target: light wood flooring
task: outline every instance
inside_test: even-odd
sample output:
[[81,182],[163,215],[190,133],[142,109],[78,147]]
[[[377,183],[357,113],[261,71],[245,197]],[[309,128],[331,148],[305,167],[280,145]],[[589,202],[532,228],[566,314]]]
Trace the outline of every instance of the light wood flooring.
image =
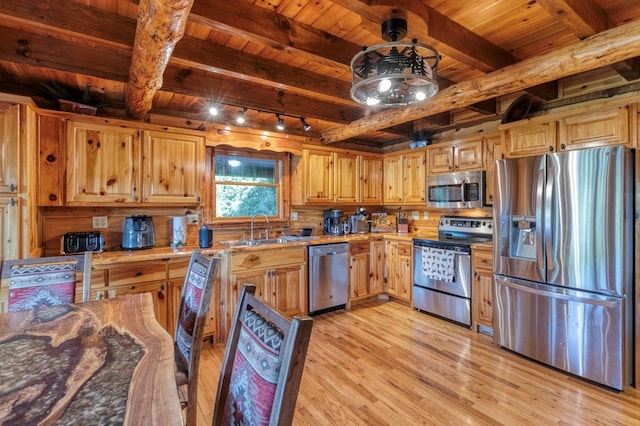
[[[411,425],[418,424],[441,425],[527,425],[629,425],[640,424],[640,392],[633,388],[618,392],[598,386],[530,361],[494,345],[489,337],[411,309],[398,303],[374,301],[357,306],[350,311],[342,310],[316,316],[298,399],[294,425]],[[200,374],[198,426],[210,425],[224,345],[204,343]]]

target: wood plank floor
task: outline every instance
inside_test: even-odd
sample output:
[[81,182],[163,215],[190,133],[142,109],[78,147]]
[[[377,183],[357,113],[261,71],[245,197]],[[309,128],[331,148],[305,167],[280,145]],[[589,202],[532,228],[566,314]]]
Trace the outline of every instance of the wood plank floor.
[[[294,425],[388,425],[415,424],[438,425],[446,424],[503,425],[625,425],[640,424],[640,392],[633,388],[617,392],[584,381],[528,360],[494,345],[489,337],[411,309],[398,303],[373,301],[357,306],[349,311],[343,310],[316,316],[298,399]],[[224,346],[205,343],[201,360],[198,426],[211,425],[213,404]]]

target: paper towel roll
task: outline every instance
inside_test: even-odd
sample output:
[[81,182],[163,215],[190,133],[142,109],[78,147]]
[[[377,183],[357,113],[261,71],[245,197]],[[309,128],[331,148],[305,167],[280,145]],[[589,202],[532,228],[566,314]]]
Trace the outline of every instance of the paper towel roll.
[[173,218],[173,235],[172,246],[177,247],[186,245],[187,235],[187,223],[186,216],[177,216]]

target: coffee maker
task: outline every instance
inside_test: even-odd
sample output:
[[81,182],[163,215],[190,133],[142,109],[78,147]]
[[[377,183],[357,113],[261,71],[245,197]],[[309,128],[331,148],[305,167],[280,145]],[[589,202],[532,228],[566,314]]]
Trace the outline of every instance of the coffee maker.
[[340,235],[343,231],[343,210],[331,209],[329,210],[323,210],[323,233],[326,235]]

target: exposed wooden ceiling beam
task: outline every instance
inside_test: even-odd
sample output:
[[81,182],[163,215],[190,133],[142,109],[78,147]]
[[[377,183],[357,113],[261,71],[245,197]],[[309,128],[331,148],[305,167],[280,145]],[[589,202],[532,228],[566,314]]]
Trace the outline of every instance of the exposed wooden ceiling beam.
[[[329,66],[336,66],[341,67],[349,64],[353,55],[362,47],[306,25],[293,21],[283,16],[260,7],[255,7],[251,1],[243,0],[226,1],[204,0],[198,0],[193,7],[190,20],[199,24],[252,41],[292,54]],[[252,13],[237,13],[242,3],[246,4],[245,9]]]
[[[602,7],[593,0],[537,0],[538,3],[567,28],[571,30],[578,38],[582,39],[616,26]],[[612,68],[628,81],[640,78],[640,67],[637,60],[630,59],[612,65]]]
[[453,85],[444,90],[424,104],[385,111],[357,121],[322,132],[322,138],[325,144],[355,137],[374,130],[422,118],[433,114],[467,106],[491,98],[511,93],[546,82],[609,65],[640,55],[640,21],[635,21],[597,34],[575,44],[558,49],[552,52],[528,59],[474,79]]
[[154,96],[157,90],[161,88],[163,83],[163,74],[169,62],[176,43],[183,37],[189,12],[193,4],[193,0],[141,0],[139,4],[135,39],[134,43],[128,82],[125,91],[125,102],[127,114],[132,117],[140,120],[145,118],[151,109]]

